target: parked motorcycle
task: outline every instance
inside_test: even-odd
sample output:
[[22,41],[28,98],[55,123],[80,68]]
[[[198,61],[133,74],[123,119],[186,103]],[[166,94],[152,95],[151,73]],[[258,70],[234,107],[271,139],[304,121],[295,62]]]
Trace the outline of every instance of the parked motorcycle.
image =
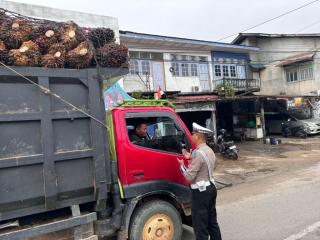
[[229,158],[227,159],[237,160],[238,158],[238,153],[239,151],[237,147],[234,143],[233,141],[226,141],[226,138],[227,132],[225,129],[221,129],[220,131],[220,135],[218,135],[216,143],[213,149],[218,152],[224,157]]
[[282,123],[282,135],[285,137],[296,137],[306,139],[308,135],[306,130],[304,126],[290,126],[286,123]]

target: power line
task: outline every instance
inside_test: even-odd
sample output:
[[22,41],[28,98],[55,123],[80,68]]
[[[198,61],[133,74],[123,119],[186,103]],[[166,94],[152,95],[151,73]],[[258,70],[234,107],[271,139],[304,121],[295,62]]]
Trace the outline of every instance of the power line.
[[320,23],[320,20],[317,21],[312,23],[302,28],[296,32],[295,31],[295,35],[297,33],[299,33],[307,29],[316,25]]
[[37,83],[36,83],[29,78],[21,74],[12,68],[0,61],[0,64],[12,72],[26,80],[30,83],[38,87],[43,93],[48,94],[63,102],[64,103],[69,106],[73,108],[71,109],[74,110],[78,111],[97,122],[107,129],[108,129],[107,125],[89,113],[74,105],[59,95],[53,92],[48,88]]
[[[270,19],[264,21],[251,27],[245,29],[239,32],[241,32],[242,33],[248,31],[265,24],[280,18],[294,12],[299,10],[303,8],[313,4],[319,1],[320,0],[315,0],[313,1],[308,3],[291,10],[277,16]],[[234,33],[236,34],[232,34],[219,39],[216,41],[221,41],[234,36],[238,35],[238,33]]]

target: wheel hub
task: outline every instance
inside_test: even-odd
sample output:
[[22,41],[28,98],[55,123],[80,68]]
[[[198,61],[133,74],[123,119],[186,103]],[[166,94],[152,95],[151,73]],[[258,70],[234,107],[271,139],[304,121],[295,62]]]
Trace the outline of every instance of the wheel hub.
[[156,214],[151,217],[148,220],[145,224],[143,228],[143,240],[172,240],[174,235],[174,228],[172,220],[167,215],[163,214]]

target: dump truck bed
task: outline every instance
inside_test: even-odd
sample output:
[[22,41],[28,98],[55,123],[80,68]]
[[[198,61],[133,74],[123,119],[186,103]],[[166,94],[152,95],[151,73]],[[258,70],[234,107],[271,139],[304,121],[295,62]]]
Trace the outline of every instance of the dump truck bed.
[[[108,187],[111,180],[111,173],[106,135],[105,120],[104,106],[100,86],[101,78],[98,78],[97,69],[74,70],[70,69],[51,69],[24,67],[17,67],[13,69],[34,82],[46,88],[89,114],[89,116],[78,111],[47,92],[8,69],[1,67],[0,74],[0,221],[84,203],[91,202],[107,198]],[[119,69],[101,69],[101,75],[103,79],[120,74]]]

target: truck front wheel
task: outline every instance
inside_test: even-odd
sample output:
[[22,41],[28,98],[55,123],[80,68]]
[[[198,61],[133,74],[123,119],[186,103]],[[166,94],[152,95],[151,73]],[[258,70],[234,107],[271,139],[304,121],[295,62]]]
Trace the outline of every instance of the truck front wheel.
[[171,204],[164,201],[152,201],[140,206],[133,218],[130,231],[130,240],[180,240],[182,235],[182,223],[181,218],[179,213]]

